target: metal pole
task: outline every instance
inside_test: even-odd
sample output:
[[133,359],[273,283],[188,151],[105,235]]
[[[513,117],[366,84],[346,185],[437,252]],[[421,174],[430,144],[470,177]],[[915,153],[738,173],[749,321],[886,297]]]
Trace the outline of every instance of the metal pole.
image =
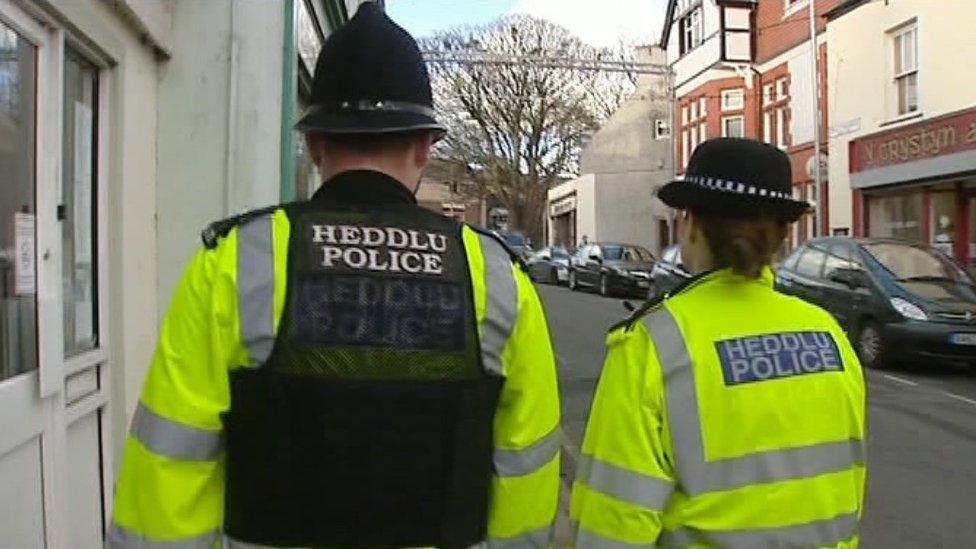
[[819,50],[816,37],[816,0],[809,0],[809,14],[810,38],[812,61],[811,66],[812,76],[811,83],[813,91],[814,106],[813,110],[814,136],[814,173],[815,205],[815,225],[812,236],[821,236],[823,221],[823,196],[821,166],[821,105],[819,79]]

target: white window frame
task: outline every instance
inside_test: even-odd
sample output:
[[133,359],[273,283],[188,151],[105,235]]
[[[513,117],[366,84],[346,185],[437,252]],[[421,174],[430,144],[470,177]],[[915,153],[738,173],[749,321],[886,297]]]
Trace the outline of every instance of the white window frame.
[[[745,137],[745,121],[743,115],[734,115],[732,116],[727,116],[722,118],[722,137]],[[730,135],[729,130],[729,123],[734,121],[738,121],[740,123],[741,131],[741,135]]]
[[679,50],[683,49],[681,54],[685,54],[699,47],[703,42],[704,35],[702,7],[699,5],[680,18],[679,27],[681,34],[679,38],[680,44]]
[[732,89],[726,89],[721,91],[721,108],[722,112],[737,111],[744,110],[745,106],[745,94],[743,88],[736,88]]
[[656,140],[669,139],[671,136],[671,130],[670,125],[667,120],[663,119],[656,119],[654,126],[654,136]]
[[763,85],[763,106],[768,105],[775,102],[775,88],[773,83]]
[[682,134],[682,166],[686,167],[688,164],[690,153],[690,142],[689,140],[690,136],[688,131],[685,130],[681,132]]
[[693,100],[690,105],[689,121],[692,122],[696,121],[698,117],[698,108],[697,110],[698,102]]
[[784,19],[798,12],[802,9],[808,5],[809,0],[784,0],[784,13],[783,17]]
[[773,144],[773,134],[774,126],[773,122],[774,118],[774,109],[764,110],[763,117],[763,141],[768,144]]
[[784,77],[776,80],[776,93],[774,101],[778,102],[780,101],[789,100],[789,92],[788,79]]
[[780,148],[785,150],[788,146],[788,136],[789,132],[786,115],[787,107],[778,107],[776,110],[776,145]]
[[690,148],[692,152],[697,147],[699,143],[698,138],[698,129],[696,124],[693,124],[690,128],[689,133],[690,131],[690,143],[691,141]]
[[699,143],[707,141],[707,122],[703,121],[699,125]]
[[699,113],[700,117],[705,118],[707,115],[707,100],[706,96],[701,96],[698,101],[699,101]]
[[[919,87],[918,28],[917,21],[913,21],[900,27],[891,33],[891,45],[894,56],[892,69],[895,101],[895,111],[897,115],[902,116],[911,114],[920,110],[919,99]],[[910,80],[914,80],[915,90],[915,100],[912,108],[907,108],[907,101],[903,104],[902,96],[903,92],[902,86]],[[905,37],[910,34],[912,35],[911,49],[913,65],[906,67]],[[898,65],[902,65],[900,71]]]
[[687,125],[688,123],[688,114],[689,114],[687,105],[685,105],[681,107],[681,124],[683,125]]

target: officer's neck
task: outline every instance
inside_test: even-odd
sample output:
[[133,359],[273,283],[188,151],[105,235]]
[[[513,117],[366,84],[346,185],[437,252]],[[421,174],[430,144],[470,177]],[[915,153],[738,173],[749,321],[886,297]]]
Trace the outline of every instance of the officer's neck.
[[382,173],[398,181],[412,193],[416,193],[420,178],[420,174],[415,170],[401,162],[385,160],[381,158],[348,158],[325,163],[320,167],[324,181],[328,181],[340,173],[365,170]]

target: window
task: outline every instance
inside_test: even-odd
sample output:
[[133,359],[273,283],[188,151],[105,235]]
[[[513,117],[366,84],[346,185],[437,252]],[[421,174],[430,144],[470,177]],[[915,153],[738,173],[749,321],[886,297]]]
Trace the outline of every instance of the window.
[[801,256],[804,250],[803,248],[799,248],[795,250],[783,261],[782,266],[784,269],[792,271],[796,269],[796,265],[800,256]]
[[38,49],[0,19],[0,136],[0,171],[3,175],[3,182],[0,186],[0,234],[0,339],[0,380],[37,369],[37,319],[35,242],[36,232],[36,185],[35,174],[37,78],[37,61]]
[[817,248],[809,247],[800,257],[796,265],[796,272],[801,275],[812,278],[821,278],[822,268],[826,258],[826,254],[821,250]]
[[704,118],[707,114],[707,98],[703,96],[699,98],[699,110],[700,116]]
[[732,117],[724,117],[722,120],[722,137],[744,137],[744,118],[741,116],[736,116]]
[[702,14],[701,7],[696,7],[680,20],[680,26],[681,32],[680,41],[680,51],[682,55],[698,47],[702,42],[703,31],[702,22]]
[[765,143],[772,144],[773,142],[773,129],[774,131],[773,122],[773,110],[765,110],[763,118],[763,140]]
[[64,348],[66,356],[71,356],[97,347],[98,327],[96,264],[95,198],[96,194],[96,136],[98,103],[97,99],[98,91],[97,68],[68,48],[65,55],[63,109],[64,113],[62,187],[66,218],[62,225],[63,258],[62,267],[64,298]]
[[681,111],[681,121],[682,125],[687,125],[689,119],[688,118],[688,106],[682,106]]
[[684,166],[687,166],[690,150],[689,131],[682,131],[682,159]]
[[869,225],[868,232],[870,237],[891,238],[914,241],[921,241],[922,237],[921,217],[922,209],[922,192],[914,192],[910,194],[899,194],[884,196],[870,196],[868,203],[868,215]]
[[950,257],[955,257],[955,243],[958,208],[957,207],[957,193],[950,191],[941,191],[930,194],[931,211],[930,216],[930,233],[932,237],[932,246]]
[[701,122],[699,125],[699,143],[703,142],[707,140],[707,123]]
[[840,270],[853,270],[858,268],[857,264],[853,259],[852,250],[849,246],[842,244],[835,244],[829,248],[824,265],[824,278],[829,278],[832,272]]
[[596,248],[602,252],[602,257],[609,261],[625,261],[636,262],[641,261],[646,262],[655,260],[653,255],[643,247],[626,245],[622,246],[618,245],[608,245],[602,247],[601,251],[599,246]]
[[763,86],[763,105],[768,105],[775,101],[774,88],[774,84],[767,84]]
[[693,101],[690,106],[690,115],[689,120],[692,121],[696,120],[698,118],[697,107],[697,102]]
[[722,111],[729,111],[742,110],[744,107],[744,93],[742,89],[731,89],[729,90],[722,90],[721,97]]
[[776,109],[776,145],[782,149],[787,149],[789,142],[789,130],[787,116],[787,107],[781,107]]
[[894,58],[894,72],[895,92],[897,96],[898,114],[901,115],[910,113],[918,110],[918,69],[917,46],[917,25],[913,23],[895,32],[893,36]]
[[690,130],[690,147],[692,151],[696,148],[699,142],[698,139],[697,126],[693,125]]
[[776,81],[776,92],[775,101],[781,101],[789,99],[789,87],[787,78],[782,78]]

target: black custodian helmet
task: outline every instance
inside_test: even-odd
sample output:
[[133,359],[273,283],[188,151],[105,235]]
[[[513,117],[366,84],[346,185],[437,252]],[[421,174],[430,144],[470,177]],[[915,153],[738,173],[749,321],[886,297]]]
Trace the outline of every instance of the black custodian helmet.
[[311,105],[296,124],[296,130],[328,134],[388,134],[428,130],[441,134],[447,131],[435,118],[430,80],[424,60],[416,42],[410,34],[391,20],[373,1],[361,5],[355,16],[327,39],[317,60],[311,94]]

